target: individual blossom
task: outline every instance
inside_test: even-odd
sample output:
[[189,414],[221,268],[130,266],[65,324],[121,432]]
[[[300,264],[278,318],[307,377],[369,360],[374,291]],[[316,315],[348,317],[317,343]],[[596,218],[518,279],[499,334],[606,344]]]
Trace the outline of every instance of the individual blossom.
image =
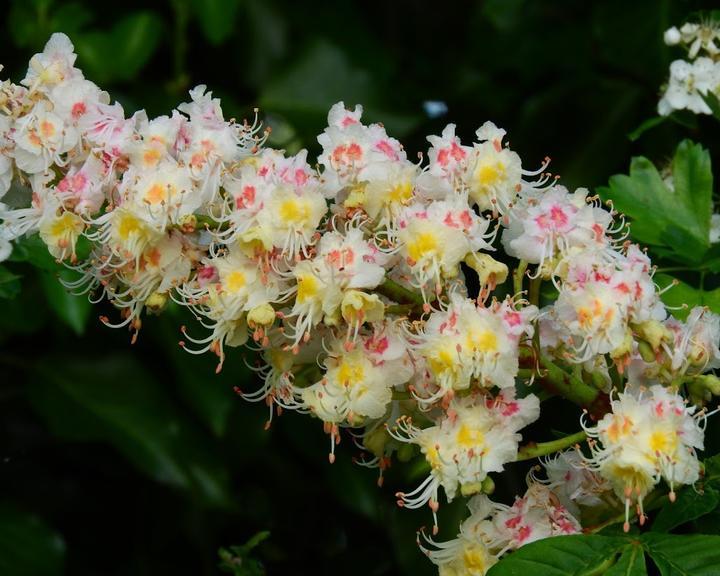
[[589,254],[581,252],[570,258],[561,274],[562,280],[557,301],[542,313],[551,317],[551,323],[546,325],[548,337],[565,342],[568,352],[576,361],[583,362],[596,355],[609,353],[615,358],[626,358],[632,350],[632,325],[663,320],[667,314],[652,280],[650,262],[646,255],[636,247],[629,245],[624,253],[609,251]]
[[30,60],[28,69],[25,78],[20,82],[32,92],[37,91],[46,92],[61,83],[78,76],[82,77],[81,72],[73,66],[77,57],[74,51],[74,46],[66,35],[61,33],[53,33],[45,46],[43,52],[35,54]]
[[495,302],[488,307],[480,306],[474,301],[453,293],[447,309],[433,312],[426,322],[422,333],[413,338],[417,354],[425,360],[428,371],[437,384],[437,391],[429,397],[418,397],[422,403],[432,403],[448,393],[469,389],[473,382],[483,388],[513,388],[519,367],[519,346],[522,339],[533,335],[532,321],[538,312],[535,306],[515,307],[512,301]]
[[[291,258],[295,258],[302,254],[306,256],[308,247],[316,240],[315,233],[328,209],[327,203],[319,188],[319,182],[310,170],[305,160],[305,151],[290,159],[279,158],[268,168],[268,174],[262,174],[266,165],[261,164],[257,174],[268,183],[257,187],[254,193],[248,186],[255,186],[251,181],[241,189],[246,199],[242,204],[236,198],[236,207],[240,213],[236,221],[240,226],[239,231],[246,227],[246,231],[238,237],[244,242],[255,240],[259,241],[263,249],[269,251],[275,249],[282,255]],[[249,226],[244,226],[241,221],[248,216],[252,217]],[[287,163],[294,164],[291,170]],[[227,239],[232,242],[232,236]]]
[[580,511],[579,506],[591,507],[603,504],[603,495],[607,494],[611,489],[610,483],[596,471],[588,466],[581,452],[576,449],[571,449],[547,458],[541,463],[547,479],[540,481],[547,485],[558,498],[562,505],[576,517],[580,518]]
[[178,231],[167,235],[159,236],[157,240],[146,246],[139,258],[119,264],[111,261],[99,259],[103,264],[98,266],[99,270],[92,270],[87,274],[95,284],[101,283],[104,295],[121,311],[122,320],[118,323],[113,323],[103,316],[102,321],[108,326],[117,327],[128,325],[135,330],[135,339],[141,325],[140,316],[145,307],[155,310],[162,309],[169,297],[168,293],[187,281],[190,275],[193,263],[182,236]]
[[440,136],[431,135],[426,138],[432,145],[428,152],[428,166],[418,178],[418,186],[423,197],[436,200],[443,200],[454,192],[463,188],[465,175],[468,170],[468,162],[473,148],[463,145],[455,133],[456,126],[448,123]]
[[538,540],[554,536],[581,533],[581,528],[579,522],[563,505],[550,487],[541,483],[531,482],[524,496],[516,498],[512,506],[501,509],[495,514],[492,520],[497,530],[508,542],[507,548],[514,549]]
[[703,95],[713,92],[717,97],[720,93],[720,61],[716,62],[706,57],[699,57],[691,63],[683,60],[677,60],[671,63],[670,70],[670,76],[666,90],[658,103],[658,113],[662,116],[666,116],[677,110],[687,109],[696,114],[712,114],[711,110],[704,100]]
[[[299,392],[304,405],[324,422],[331,425],[346,424],[353,426],[363,425],[368,419],[378,419],[384,416],[392,398],[392,391],[404,385],[413,373],[412,363],[406,346],[395,329],[379,327],[377,332],[363,336],[357,346],[348,350],[339,339],[331,345],[329,354],[323,362],[325,371],[321,380]],[[335,457],[332,451],[331,459]]]
[[664,348],[670,360],[672,373],[676,376],[685,375],[696,375],[713,369],[720,368],[720,350],[718,346],[720,342],[720,316],[703,307],[695,306],[690,312],[685,322],[681,322],[673,318],[669,318],[664,325],[672,334],[672,344],[664,344]]
[[517,498],[512,506],[495,503],[483,494],[476,495],[467,503],[471,514],[461,525],[457,538],[450,541],[438,543],[422,534],[426,543],[431,545],[432,549],[420,543],[421,550],[438,566],[440,576],[483,576],[499,559],[503,554],[540,539],[555,536],[581,533],[580,526],[576,519],[560,504],[552,491],[542,484],[532,483],[524,495]]
[[524,190],[503,219],[506,228],[502,236],[503,245],[508,254],[531,264],[538,264],[540,271],[548,263],[547,273],[552,274],[558,261],[567,256],[578,251],[604,250],[611,245],[611,214],[587,198],[588,190],[580,188],[571,194],[564,186],[555,186],[543,193],[533,189]]
[[353,188],[363,183],[367,177],[366,171],[378,163],[389,162],[393,163],[405,160],[406,155],[399,142],[388,136],[384,128],[378,124],[365,125],[360,122],[363,108],[357,105],[354,112],[346,109],[342,101],[332,107],[328,115],[328,126],[317,139],[323,150],[317,161],[325,168],[322,173],[323,187],[326,197],[335,198],[341,190],[345,190],[346,195],[352,192]]
[[507,509],[505,505],[493,502],[483,494],[477,494],[466,503],[471,515],[461,524],[457,538],[443,542],[437,542],[423,532],[419,533],[418,546],[438,568],[439,576],[484,576],[506,550],[509,543],[503,533],[498,531],[492,519],[498,512]]
[[473,253],[481,249],[492,249],[488,241],[494,237],[494,232],[488,232],[489,221],[479,216],[461,198],[452,200],[431,202],[428,206],[420,204],[410,205],[400,213],[395,223],[398,253],[402,256],[417,284],[425,294],[425,287],[429,284],[431,291],[438,292],[444,280],[456,277],[460,270],[460,264],[468,254]]
[[[282,281],[271,269],[264,269],[238,249],[234,248],[211,256],[203,260],[194,280],[178,289],[180,303],[189,307],[211,333],[204,338],[199,339],[191,337],[185,332],[187,340],[198,347],[184,346],[187,351],[197,354],[210,350],[219,357],[218,371],[221,369],[225,357],[224,346],[237,347],[248,341],[248,322],[254,313],[259,316],[279,297]],[[268,323],[274,322],[274,314],[271,314]]]

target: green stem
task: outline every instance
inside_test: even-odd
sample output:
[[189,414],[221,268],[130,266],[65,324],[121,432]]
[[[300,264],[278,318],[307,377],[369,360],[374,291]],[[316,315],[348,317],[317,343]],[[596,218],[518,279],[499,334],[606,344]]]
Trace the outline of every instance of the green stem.
[[424,303],[422,296],[408,289],[394,281],[386,278],[383,283],[377,287],[377,291],[381,294],[400,304],[409,304],[422,306]]
[[574,375],[566,371],[554,363],[546,356],[541,354],[540,359],[541,365],[546,369],[546,373],[543,378],[550,386],[561,395],[571,401],[581,406],[589,406],[596,400],[600,392],[597,388],[590,386]]
[[539,306],[540,293],[540,289],[542,282],[542,277],[538,276],[530,280],[529,287],[529,293],[528,297],[530,304],[534,305]]
[[536,374],[535,370],[530,368],[520,368],[517,375],[522,378],[530,378],[535,374]]
[[513,288],[515,294],[519,294],[523,289],[523,279],[528,266],[528,262],[521,260],[518,265],[513,274]]
[[397,305],[390,305],[385,308],[386,314],[390,314],[397,315],[401,316],[408,315],[415,309],[416,305],[406,304],[399,304]]
[[540,443],[531,443],[520,448],[518,454],[516,461],[522,461],[532,459],[544,455],[550,454],[578,444],[586,439],[586,434],[583,430],[574,434],[556,440]]

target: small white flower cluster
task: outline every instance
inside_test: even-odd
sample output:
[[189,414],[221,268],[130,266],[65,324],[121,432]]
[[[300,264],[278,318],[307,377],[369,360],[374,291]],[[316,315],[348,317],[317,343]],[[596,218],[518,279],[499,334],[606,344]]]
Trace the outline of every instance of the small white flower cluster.
[[[427,461],[428,476],[415,491],[398,494],[401,506],[439,508],[441,487],[447,500],[477,494],[458,540],[429,553],[444,574],[482,574],[498,556],[536,538],[578,531],[576,505],[593,505],[611,485],[622,500],[639,502],[662,477],[673,486],[695,482],[699,471],[695,450],[702,448],[702,421],[670,387],[682,382],[718,394],[720,387],[708,370],[720,367],[720,317],[698,307],[684,323],[668,317],[652,278],[654,269],[642,249],[626,241],[624,222],[583,189],[570,193],[545,172],[548,160],[537,171],[527,171],[505,141],[505,132],[488,121],[478,130],[473,145],[463,144],[451,124],[438,136],[430,136],[427,162],[410,163],[403,146],[379,124],[363,125],[361,106],[349,111],[341,101],[330,109],[317,164],[309,163],[305,150],[293,156],[266,147],[258,125],[224,120],[220,102],[200,86],[169,116],[149,119],[143,110],[126,119],[124,110],[78,71],[71,42],[57,33],[33,60],[20,86],[4,81],[0,86],[0,195],[13,190],[0,210],[0,251],[6,259],[12,242],[37,232],[52,255],[80,275],[69,287],[96,300],[107,299],[121,311],[118,326],[128,326],[137,336],[143,311],[159,312],[170,300],[191,310],[206,334],[182,327],[182,346],[190,353],[214,352],[221,368],[228,348],[248,343],[264,361],[257,369],[263,383],[257,391],[237,390],[248,400],[266,402],[271,417],[282,408],[309,413],[321,420],[331,440],[330,460],[345,428],[373,458],[362,463],[386,469],[398,451],[417,450]],[[547,480],[537,483],[511,507],[491,504],[485,496],[494,474],[518,458],[522,429],[540,417],[540,399],[526,388],[534,382],[589,408],[599,424],[586,430],[594,438],[591,457],[565,455],[547,463]],[[629,380],[628,389],[604,404],[613,383],[611,375]],[[490,255],[502,249],[514,264],[512,278],[507,265]],[[541,283],[558,293],[541,307]]]
[[687,60],[679,59],[672,62],[670,66],[670,74],[667,86],[658,104],[658,113],[662,116],[666,116],[677,110],[688,110],[697,114],[712,114],[712,111],[705,101],[703,97],[711,93],[720,98],[720,25],[712,20],[701,23],[685,23],[680,29],[673,27],[666,31],[664,37],[665,43],[670,46],[680,45],[687,49]]

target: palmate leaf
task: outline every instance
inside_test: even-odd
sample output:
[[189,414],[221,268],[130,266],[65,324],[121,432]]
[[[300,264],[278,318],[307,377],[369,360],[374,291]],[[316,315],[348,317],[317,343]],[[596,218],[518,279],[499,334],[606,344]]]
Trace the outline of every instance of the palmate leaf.
[[661,576],[707,576],[720,574],[720,536],[702,535],[681,535],[646,533],[641,535],[615,536],[587,535],[558,536],[537,541],[524,546],[508,555],[489,570],[488,576],[526,576],[530,574],[541,574],[545,576],[642,576],[647,574],[645,558],[646,553],[660,571]]
[[720,536],[698,535],[679,535],[648,533],[642,536],[642,540],[646,550],[660,571],[661,576],[717,576],[720,572]]
[[647,575],[647,571],[645,559],[645,552],[641,543],[636,540],[632,540],[623,550],[618,560],[611,568],[604,572],[604,576],[643,576]]
[[683,263],[699,265],[703,263],[710,247],[709,233],[712,210],[712,173],[709,153],[698,144],[685,140],[678,147],[672,162],[672,190],[649,159],[642,157],[633,158],[629,175],[617,175],[610,178],[609,186],[597,190],[603,199],[612,200],[616,209],[627,216],[631,222],[630,230],[634,239],[640,243],[655,246],[661,255]]
[[609,568],[618,552],[628,545],[628,539],[620,537],[574,535],[548,538],[526,545],[508,555],[488,571],[488,576],[526,576],[530,574],[541,574],[545,576],[589,576],[593,574],[603,574],[597,570]]

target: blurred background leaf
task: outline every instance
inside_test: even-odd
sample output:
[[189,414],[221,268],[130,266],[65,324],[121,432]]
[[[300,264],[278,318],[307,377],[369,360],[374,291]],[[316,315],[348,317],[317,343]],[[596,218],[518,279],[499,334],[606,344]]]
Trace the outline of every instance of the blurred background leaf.
[[32,514],[18,510],[11,503],[3,502],[0,505],[0,573],[9,576],[60,576],[64,570],[65,544],[60,536],[42,521]]

